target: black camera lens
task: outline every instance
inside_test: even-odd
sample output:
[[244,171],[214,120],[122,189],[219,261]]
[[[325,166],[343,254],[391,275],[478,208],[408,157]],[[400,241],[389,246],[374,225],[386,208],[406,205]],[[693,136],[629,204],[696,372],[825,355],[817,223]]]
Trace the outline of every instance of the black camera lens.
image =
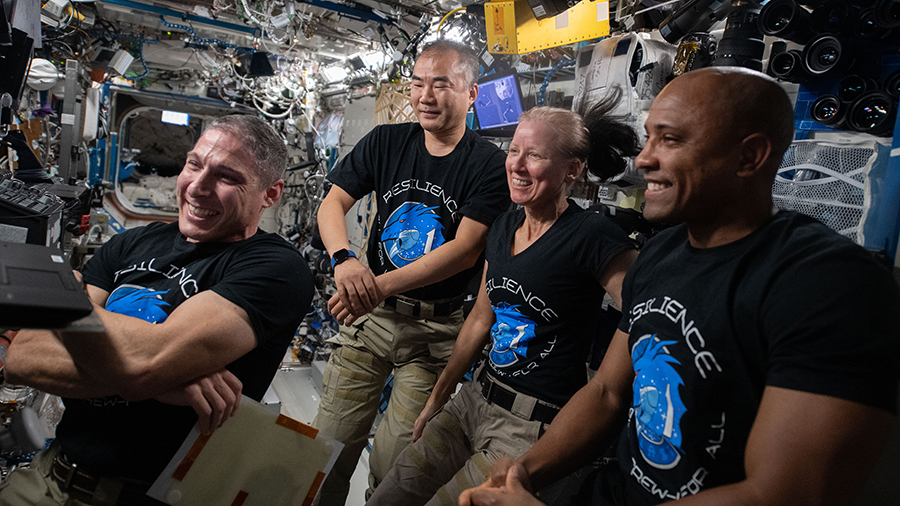
[[876,83],[872,80],[857,75],[851,74],[844,77],[839,81],[838,88],[838,96],[842,102],[853,102],[867,92],[876,90]]
[[669,43],[675,44],[688,33],[697,31],[702,32],[707,30],[716,22],[724,18],[728,14],[729,3],[724,1],[706,0],[686,0],[676,10],[660,23],[659,28],[661,36]]
[[814,33],[838,35],[849,32],[859,16],[859,8],[846,2],[846,0],[837,0],[818,7],[813,11],[810,17],[810,25]]
[[856,38],[870,40],[882,39],[890,33],[891,29],[882,26],[878,24],[875,18],[875,11],[874,6],[861,11],[859,16],[851,28],[851,35]]
[[897,101],[900,96],[900,69],[890,74],[885,80],[882,87],[885,92],[892,97],[894,101]]
[[716,56],[712,66],[739,66],[755,70],[762,71],[762,59],[766,47],[758,26],[760,7],[754,0],[733,0],[726,19],[726,28],[716,49]]
[[805,68],[810,74],[817,75],[821,75],[840,72],[849,68],[852,64],[852,58],[840,40],[833,36],[828,35],[824,35],[815,39],[805,46],[803,53],[803,60]]
[[900,3],[896,0],[876,0],[874,7],[874,15],[876,23],[882,27],[887,28],[893,28],[900,27]]
[[807,81],[810,76],[804,67],[801,53],[797,50],[792,50],[779,53],[774,56],[770,57],[769,65],[769,69],[772,75],[778,79],[794,83],[801,83]]
[[787,44],[785,41],[777,40],[778,41],[773,41],[770,47],[766,72],[770,76],[775,77],[772,64],[775,57],[779,54],[787,50]]
[[823,95],[813,102],[810,113],[813,120],[824,125],[835,127],[844,122],[845,116],[845,108],[838,97],[834,95]]
[[857,131],[879,136],[890,136],[893,129],[896,109],[893,99],[887,93],[880,91],[875,91],[864,94],[851,105],[847,114],[847,123],[850,128]]
[[789,40],[802,45],[807,43],[813,35],[809,28],[809,12],[800,6],[793,0],[771,0],[760,10],[759,21],[759,28],[762,34]]

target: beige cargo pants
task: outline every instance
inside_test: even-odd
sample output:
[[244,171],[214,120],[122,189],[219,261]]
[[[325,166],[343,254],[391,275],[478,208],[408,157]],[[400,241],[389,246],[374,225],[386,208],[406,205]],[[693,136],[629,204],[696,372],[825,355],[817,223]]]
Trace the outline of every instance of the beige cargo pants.
[[518,457],[531,448],[541,434],[542,423],[538,421],[527,421],[498,406],[488,403],[481,394],[481,384],[475,381],[464,384],[460,391],[428,422],[421,438],[406,448],[397,459],[393,468],[382,481],[365,506],[412,506],[416,505],[441,506],[456,506],[460,493],[464,490],[481,484],[488,478],[493,462],[502,456]]
[[461,309],[448,316],[425,320],[408,317],[380,305],[371,314],[363,316],[351,326],[342,326],[340,335],[333,341],[338,345],[331,354],[323,378],[323,390],[318,413],[312,424],[323,434],[342,442],[345,446],[328,477],[322,485],[317,502],[321,506],[343,506],[349,490],[349,481],[366,446],[385,382],[393,371],[394,381],[390,401],[376,432],[369,459],[370,471],[368,496],[387,474],[397,456],[410,443],[414,423],[431,393],[438,376],[445,367],[463,320]]

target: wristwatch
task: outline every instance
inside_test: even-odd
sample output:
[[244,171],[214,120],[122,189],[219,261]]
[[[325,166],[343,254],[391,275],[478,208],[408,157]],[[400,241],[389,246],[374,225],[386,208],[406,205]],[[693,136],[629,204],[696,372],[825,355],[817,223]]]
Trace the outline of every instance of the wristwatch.
[[335,267],[335,266],[342,263],[350,258],[357,258],[356,254],[349,250],[345,249],[340,249],[334,253],[331,259],[331,263],[332,271]]

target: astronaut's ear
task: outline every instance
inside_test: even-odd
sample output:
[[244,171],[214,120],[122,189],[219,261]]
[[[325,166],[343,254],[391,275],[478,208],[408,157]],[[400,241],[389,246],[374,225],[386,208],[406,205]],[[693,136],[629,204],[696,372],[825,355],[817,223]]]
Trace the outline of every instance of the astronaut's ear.
[[583,161],[573,158],[570,162],[567,167],[567,173],[565,179],[565,183],[569,185],[573,184],[578,178],[581,174],[584,166]]

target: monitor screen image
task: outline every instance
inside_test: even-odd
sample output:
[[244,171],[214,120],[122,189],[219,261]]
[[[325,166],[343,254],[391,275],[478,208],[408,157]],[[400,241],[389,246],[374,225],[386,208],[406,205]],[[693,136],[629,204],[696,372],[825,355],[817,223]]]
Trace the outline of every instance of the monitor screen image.
[[518,119],[523,111],[520,88],[515,74],[507,74],[500,76],[490,76],[483,78],[479,84],[479,93],[474,105],[480,130],[500,129],[509,131],[509,136],[514,130],[514,126],[518,124]]

